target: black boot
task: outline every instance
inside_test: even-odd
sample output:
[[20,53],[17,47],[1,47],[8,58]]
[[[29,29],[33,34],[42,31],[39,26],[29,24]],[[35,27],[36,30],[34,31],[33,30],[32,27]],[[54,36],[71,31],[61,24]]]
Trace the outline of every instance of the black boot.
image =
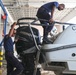
[[53,42],[48,38],[48,33],[44,33],[43,40],[43,44],[49,44]]
[[48,27],[44,27],[44,29],[43,33],[44,31],[43,36],[43,44],[48,44],[52,43],[50,39],[48,37],[48,33],[51,31],[48,31]]
[[43,40],[43,44],[52,44],[52,42],[48,37],[44,37]]

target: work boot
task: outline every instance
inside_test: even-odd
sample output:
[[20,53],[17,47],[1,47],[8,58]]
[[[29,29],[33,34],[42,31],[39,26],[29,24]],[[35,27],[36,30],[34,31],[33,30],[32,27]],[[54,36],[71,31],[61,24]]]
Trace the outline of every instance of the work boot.
[[52,44],[52,41],[47,37],[45,38],[43,38],[43,44]]

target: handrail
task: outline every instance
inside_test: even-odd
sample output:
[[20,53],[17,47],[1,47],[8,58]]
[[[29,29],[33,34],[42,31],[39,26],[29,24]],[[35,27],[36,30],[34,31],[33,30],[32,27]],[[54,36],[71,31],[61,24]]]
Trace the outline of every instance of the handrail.
[[[22,24],[22,25],[30,23],[28,22],[30,21],[27,22],[19,22],[22,20],[32,20],[34,21],[30,22],[32,24],[30,25],[42,26],[49,26],[51,25],[47,25],[38,23],[35,23],[40,20],[40,21],[44,21],[49,22],[48,20],[44,19],[39,19],[41,18],[37,19],[39,18],[26,17],[24,18],[22,18],[18,19],[17,24],[18,25]],[[71,23],[59,22],[55,21],[52,23],[56,24],[69,25],[76,25],[76,24]]]
[[18,21],[21,20],[27,19],[27,20],[31,19],[29,20],[36,20],[36,18],[32,17],[22,17],[24,18],[19,18]]

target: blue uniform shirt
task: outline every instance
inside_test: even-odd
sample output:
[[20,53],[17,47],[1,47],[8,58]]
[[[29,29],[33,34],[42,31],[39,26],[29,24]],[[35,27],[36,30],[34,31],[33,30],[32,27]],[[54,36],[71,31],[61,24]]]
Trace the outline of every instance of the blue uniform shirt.
[[53,6],[56,6],[54,7],[58,8],[59,4],[58,2],[51,2],[47,3],[41,6],[43,7],[49,12],[51,12]]
[[13,52],[13,43],[12,38],[7,35],[5,35],[4,40],[4,46],[5,52]]

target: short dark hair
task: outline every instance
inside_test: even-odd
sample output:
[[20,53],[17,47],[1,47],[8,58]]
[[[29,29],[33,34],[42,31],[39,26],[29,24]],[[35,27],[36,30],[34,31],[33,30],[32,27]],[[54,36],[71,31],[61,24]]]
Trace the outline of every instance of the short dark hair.
[[60,5],[64,7],[62,8],[65,8],[65,4],[61,4]]

